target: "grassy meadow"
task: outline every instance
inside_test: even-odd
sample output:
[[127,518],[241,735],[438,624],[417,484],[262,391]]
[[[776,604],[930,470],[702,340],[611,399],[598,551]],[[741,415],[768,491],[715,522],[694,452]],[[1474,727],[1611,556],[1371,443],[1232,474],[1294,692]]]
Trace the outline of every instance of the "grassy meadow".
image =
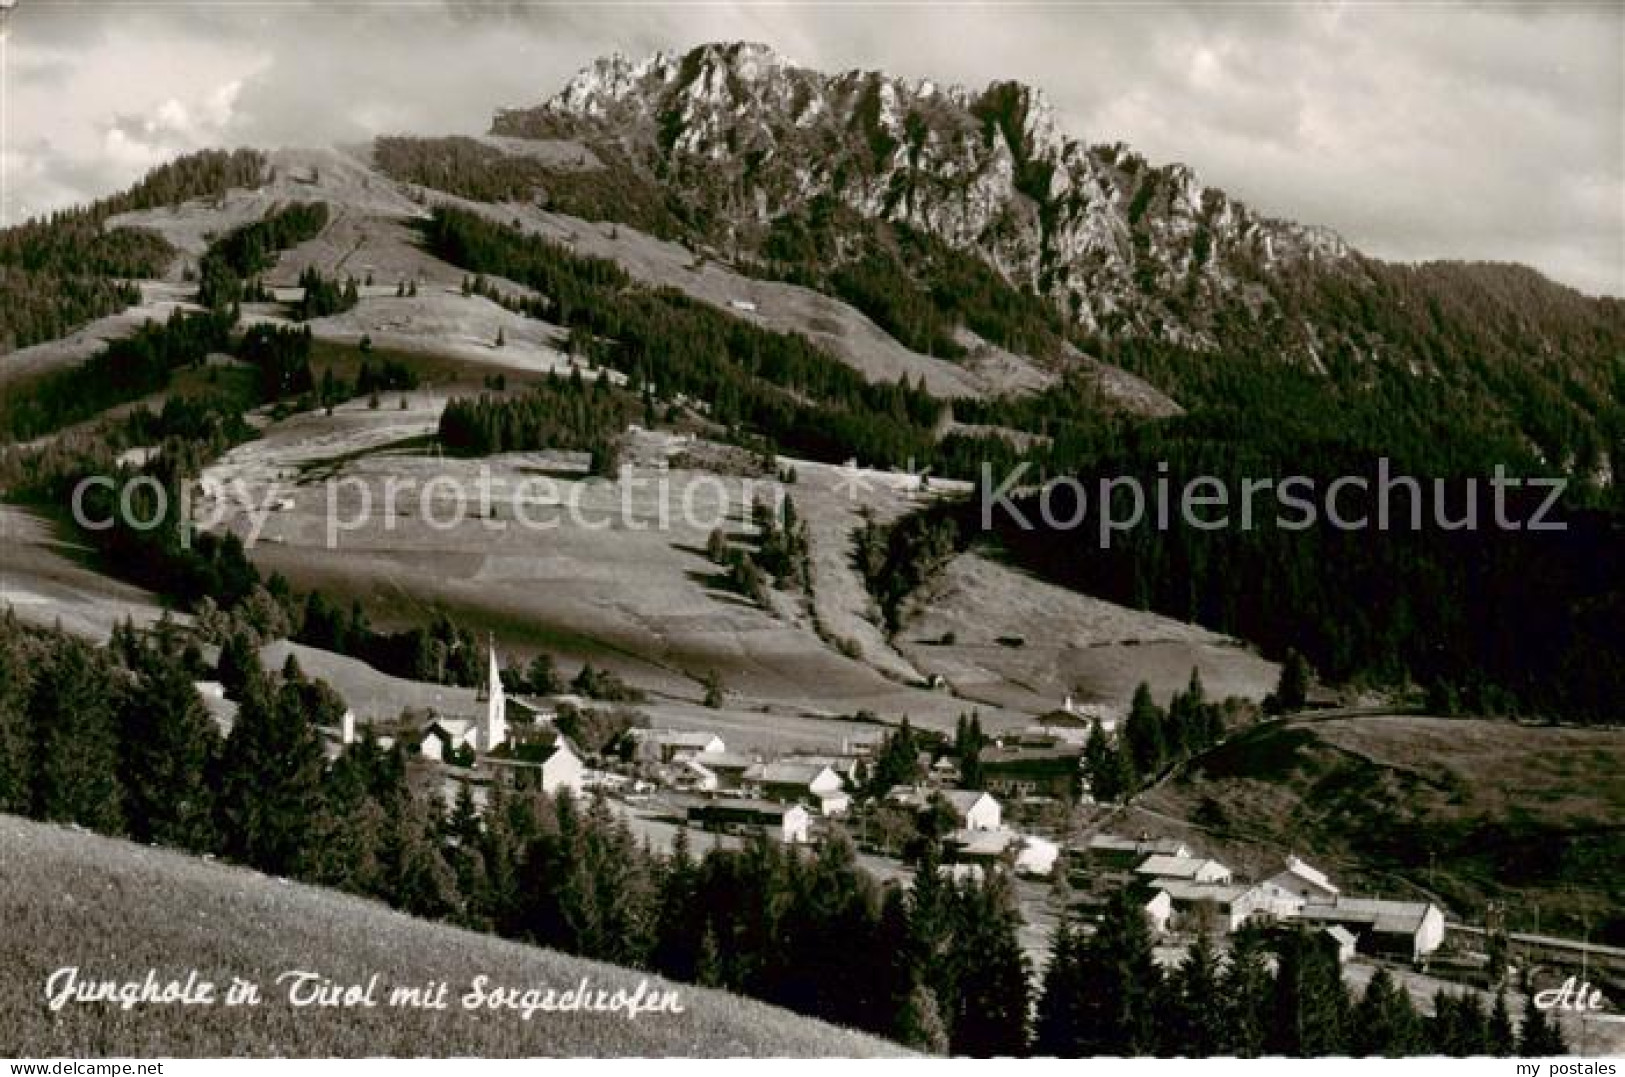
[[[723,993],[648,979],[653,990],[677,990],[684,1012],[640,1015],[536,1012],[527,1022],[519,1012],[465,1012],[459,1001],[477,975],[503,987],[572,989],[585,977],[595,988],[635,990],[643,974],[406,917],[377,904],[178,854],[6,816],[0,820],[0,1038],[0,1053],[14,1056],[481,1057],[576,1056],[872,1056],[900,1051],[892,1045]],[[224,988],[235,975],[261,984],[263,1003],[241,1007],[69,1003],[53,1014],[46,1003],[45,985],[55,970],[76,965],[86,980],[141,980],[153,968],[160,981],[184,980],[191,969]],[[295,969],[313,971],[347,985],[380,976],[376,1007],[292,1007],[277,975]],[[434,981],[449,981],[450,1009],[391,1008],[386,1004],[391,987],[422,987]]]

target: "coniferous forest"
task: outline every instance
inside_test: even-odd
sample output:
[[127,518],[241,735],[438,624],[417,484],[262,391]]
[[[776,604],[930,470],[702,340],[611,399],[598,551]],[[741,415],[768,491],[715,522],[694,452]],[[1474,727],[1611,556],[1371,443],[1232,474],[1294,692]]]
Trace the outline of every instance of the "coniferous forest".
[[81,324],[138,303],[141,295],[133,280],[161,277],[175,252],[157,234],[141,228],[108,227],[109,219],[120,214],[179,204],[190,199],[218,197],[231,187],[257,187],[266,161],[258,151],[200,151],[154,169],[125,193],[0,231],[0,353],[63,336]]

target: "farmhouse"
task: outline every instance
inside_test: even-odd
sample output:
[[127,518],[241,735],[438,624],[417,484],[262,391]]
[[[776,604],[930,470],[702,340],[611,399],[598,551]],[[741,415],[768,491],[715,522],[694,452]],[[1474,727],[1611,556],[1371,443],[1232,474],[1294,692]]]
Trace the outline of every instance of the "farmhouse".
[[1093,705],[1077,705],[1069,695],[1061,707],[1039,716],[1037,730],[1050,735],[1065,743],[1080,746],[1087,744],[1094,722],[1098,720],[1104,733],[1110,736],[1116,731],[1116,717],[1106,708]]
[[830,767],[816,763],[777,762],[757,765],[744,773],[744,785],[765,800],[805,803],[818,808],[822,815],[843,814],[849,806],[850,798],[839,775]]
[[1111,834],[1096,834],[1084,847],[1071,846],[1072,854],[1086,859],[1094,868],[1107,871],[1130,871],[1150,855],[1159,854],[1182,858],[1193,856],[1193,851],[1188,845],[1173,839],[1129,838]]
[[1172,926],[1188,931],[1233,933],[1250,920],[1267,912],[1266,903],[1260,888],[1252,886],[1205,884],[1177,878],[1154,878],[1147,884],[1150,889],[1166,894],[1170,900]]
[[718,735],[702,731],[653,730],[644,732],[633,731],[638,741],[636,754],[639,761],[670,764],[686,757],[723,754],[726,750],[724,741]]
[[1218,885],[1232,883],[1233,875],[1231,869],[1216,860],[1186,856],[1176,856],[1158,853],[1148,857],[1133,870],[1138,876],[1162,879],[1176,879],[1203,885]]
[[1081,749],[1071,745],[1056,745],[1049,747],[999,747],[986,750],[980,760],[985,786],[988,791],[1007,798],[1045,797],[1066,800],[1075,799],[1081,787]]
[[1011,830],[982,830],[960,829],[945,837],[945,844],[951,862],[990,865],[1001,863],[1013,847],[1019,847],[1020,835]]
[[1001,806],[993,796],[985,792],[966,790],[945,790],[939,794],[953,810],[957,822],[965,829],[976,831],[997,831],[1001,825]]
[[1326,903],[1335,901],[1339,895],[1339,889],[1325,874],[1294,855],[1288,855],[1283,870],[1265,880],[1264,885],[1271,890],[1273,896],[1296,899],[1300,904],[1308,902]]
[[551,794],[563,791],[580,794],[584,784],[586,769],[580,752],[568,737],[555,731],[546,731],[530,735],[522,742],[508,745],[502,754],[481,758],[479,765],[511,772],[518,781],[539,782],[542,790]]
[[753,758],[735,753],[724,752],[706,755],[703,761],[704,768],[716,777],[716,790],[726,792],[740,792],[744,787],[746,774],[753,768],[759,766],[759,761]]
[[1173,912],[1172,900],[1166,891],[1158,889],[1146,894],[1142,906],[1152,932],[1158,935],[1166,934],[1170,928]]
[[1445,923],[1443,912],[1431,902],[1408,902],[1339,896],[1335,901],[1328,903],[1306,903],[1298,914],[1299,919],[1314,927],[1341,926],[1354,935],[1358,950],[1371,954],[1403,957],[1412,961],[1420,961],[1438,949],[1444,939]]
[[689,808],[686,818],[707,830],[731,833],[761,830],[785,844],[800,844],[808,842],[809,814],[800,804],[779,804],[749,799],[724,799],[696,805]]

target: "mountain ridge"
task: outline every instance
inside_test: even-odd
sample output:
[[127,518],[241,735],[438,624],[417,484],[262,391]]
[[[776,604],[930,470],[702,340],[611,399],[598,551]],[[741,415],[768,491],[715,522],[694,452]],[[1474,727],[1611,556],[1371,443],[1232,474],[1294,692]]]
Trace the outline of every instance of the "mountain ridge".
[[1121,143],[1089,145],[1065,135],[1043,90],[996,80],[980,91],[856,70],[828,75],[794,64],[765,46],[739,43],[702,45],[680,56],[663,52],[637,62],[617,53],[589,64],[539,107],[500,110],[492,134],[610,141],[642,169],[692,191],[694,199],[745,233],[827,195],[862,216],[916,227],[959,249],[975,248],[1014,284],[1041,293],[1089,332],[1152,331],[1159,316],[1176,328],[1168,338],[1201,346],[1214,344],[1211,334],[1186,330],[1148,295],[1188,283],[1222,301],[1248,300],[1246,285],[1271,265],[1305,261],[1348,263],[1355,253],[1334,231],[1269,218],[1201,181],[1187,164],[1154,165]]

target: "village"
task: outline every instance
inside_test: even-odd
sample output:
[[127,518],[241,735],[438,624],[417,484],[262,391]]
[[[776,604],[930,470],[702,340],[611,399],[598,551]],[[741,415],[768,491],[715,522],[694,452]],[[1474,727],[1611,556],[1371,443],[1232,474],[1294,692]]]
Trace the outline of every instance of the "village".
[[[1309,930],[1345,965],[1359,958],[1466,982],[1482,982],[1488,937],[1482,928],[1452,924],[1435,901],[1349,894],[1307,857],[1287,852],[1269,874],[1252,879],[1185,840],[1114,833],[1109,820],[1079,827],[1079,807],[1092,807],[1081,762],[1092,731],[1116,737],[1116,723],[1097,709],[1067,701],[1031,726],[993,736],[975,757],[975,788],[970,787],[950,739],[901,729],[914,750],[910,781],[877,786],[887,766],[895,768],[900,727],[878,726],[871,734],[843,739],[840,751],[743,752],[705,728],[649,728],[632,724],[618,731],[601,752],[588,753],[558,726],[560,714],[590,702],[567,694],[543,700],[507,692],[494,644],[476,712],[420,715],[410,722],[361,725],[352,711],[325,734],[331,756],[366,735],[388,749],[399,739],[420,780],[437,784],[449,807],[466,789],[477,806],[486,804],[494,783],[508,782],[554,794],[602,797],[652,848],[670,850],[680,830],[698,849],[762,838],[786,846],[813,847],[839,832],[853,839],[865,867],[879,877],[907,884],[927,843],[938,871],[959,881],[1005,871],[1019,885],[1031,954],[1039,958],[1050,927],[1064,914],[1085,925],[1119,892],[1133,895],[1170,965],[1198,935],[1221,941],[1244,929]],[[197,685],[224,726],[232,708],[215,682]]]

